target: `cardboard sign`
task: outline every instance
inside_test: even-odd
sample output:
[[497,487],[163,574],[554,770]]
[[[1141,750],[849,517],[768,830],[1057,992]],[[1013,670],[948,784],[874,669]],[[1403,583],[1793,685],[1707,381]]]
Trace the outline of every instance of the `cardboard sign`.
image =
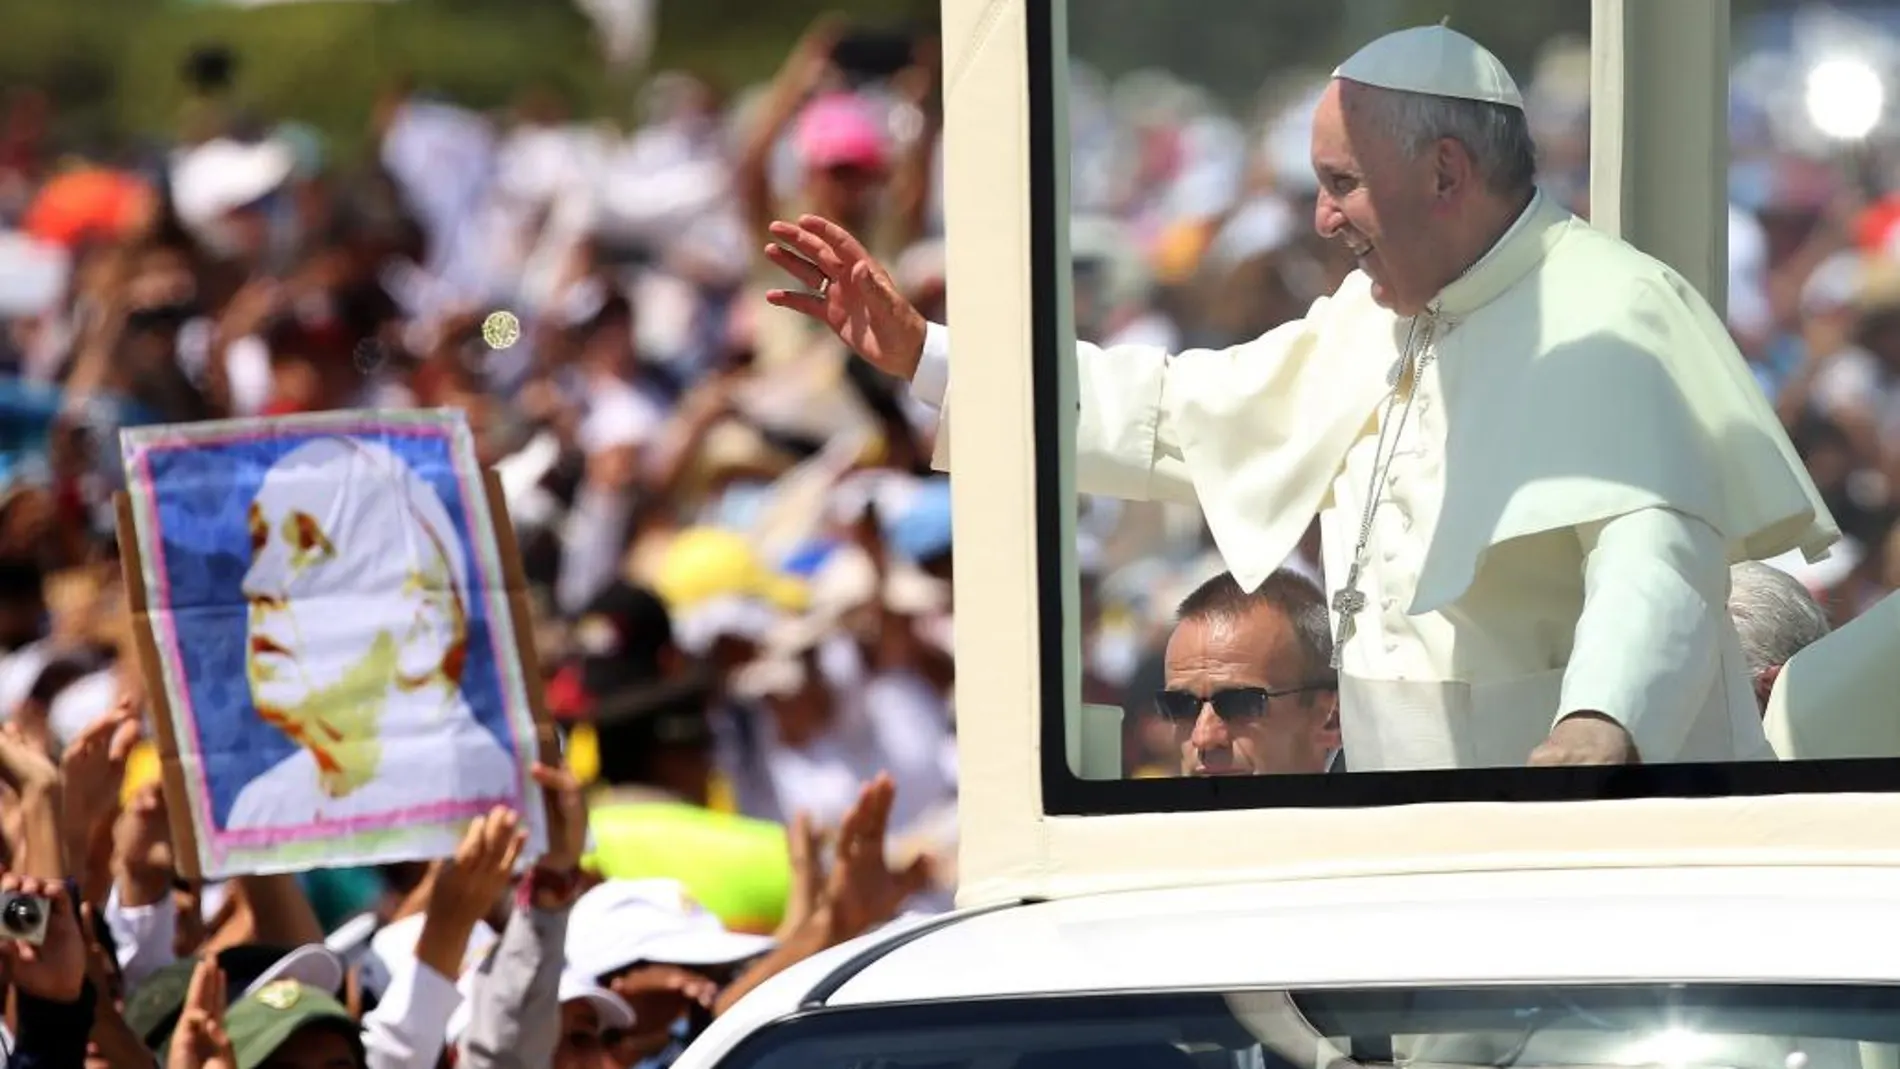
[[178,864],[185,876],[203,879],[448,857],[471,819],[500,804],[522,814],[532,857],[546,849],[545,812],[529,766],[559,751],[542,703],[525,584],[497,483],[481,467],[460,411],[422,412],[348,412],[138,428],[122,433],[128,490],[119,497],[119,537],[138,648],[150,691]]

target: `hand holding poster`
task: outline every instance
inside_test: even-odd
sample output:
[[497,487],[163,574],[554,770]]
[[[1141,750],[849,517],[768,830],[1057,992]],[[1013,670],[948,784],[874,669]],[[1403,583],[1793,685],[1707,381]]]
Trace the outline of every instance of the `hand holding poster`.
[[545,813],[528,767],[554,746],[532,684],[525,601],[511,533],[476,458],[471,434],[459,411],[347,413],[139,428],[123,433],[128,491],[120,506],[120,541],[157,722],[166,781],[182,868],[204,878],[449,856],[469,821],[497,803],[517,810],[530,833],[529,857],[546,849]]

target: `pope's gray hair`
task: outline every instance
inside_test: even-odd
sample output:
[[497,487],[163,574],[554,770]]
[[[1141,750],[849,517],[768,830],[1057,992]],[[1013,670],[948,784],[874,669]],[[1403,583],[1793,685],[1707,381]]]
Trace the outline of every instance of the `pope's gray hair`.
[[1447,137],[1461,144],[1471,155],[1488,189],[1504,197],[1528,193],[1536,180],[1536,151],[1524,110],[1506,105],[1367,86],[1366,101],[1380,125],[1396,140],[1405,157],[1414,159]]
[[1824,611],[1799,581],[1779,569],[1759,562],[1749,561],[1732,566],[1729,611],[1738,633],[1745,659],[1752,676],[1784,664],[1799,651],[1830,633],[1830,626]]

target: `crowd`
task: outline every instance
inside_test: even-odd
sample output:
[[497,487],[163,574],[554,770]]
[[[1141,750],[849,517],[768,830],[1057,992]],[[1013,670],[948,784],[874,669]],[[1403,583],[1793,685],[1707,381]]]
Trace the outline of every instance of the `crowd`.
[[[929,466],[937,414],[814,325],[762,299],[786,280],[760,253],[769,221],[812,211],[859,233],[926,317],[946,319],[938,53],[929,38],[863,34],[827,20],[813,27],[770,82],[734,98],[683,72],[652,78],[630,132],[576,119],[541,91],[486,115],[393,83],[369,118],[374,159],[346,167],[309,126],[244,108],[242,58],[204,52],[188,66],[197,94],[163,152],[56,158],[47,147],[53,101],[26,90],[9,97],[0,147],[0,717],[6,887],[60,900],[40,948],[0,941],[12,988],[10,1055],[18,1064],[248,1068],[267,1064],[662,1066],[696,1030],[771,972],[906,911],[941,908],[955,887],[956,783],[949,491]],[[521,815],[500,810],[477,822],[452,861],[195,883],[177,879],[115,540],[118,427],[373,406],[460,408],[502,484],[535,605],[535,641],[566,764],[537,770],[550,800],[551,851],[516,882]],[[1296,316],[1352,269],[1349,254],[1313,236],[1306,120],[1323,78],[1276,79],[1249,114],[1223,108],[1178,79],[1145,73],[1110,84],[1078,66],[1072,88],[1075,323],[1084,338],[1178,347],[1232,345]],[[1840,621],[1899,585],[1900,209],[1831,165],[1740,136],[1731,230],[1730,324],[1850,539],[1835,561],[1798,574]],[[1127,708],[1129,774],[1178,771],[1179,729],[1150,710],[1177,606],[1222,568],[1194,511],[1089,499],[1081,504],[1087,699]],[[1558,48],[1528,85],[1547,189],[1587,212],[1587,61]],[[1293,570],[1317,574],[1311,538]]]

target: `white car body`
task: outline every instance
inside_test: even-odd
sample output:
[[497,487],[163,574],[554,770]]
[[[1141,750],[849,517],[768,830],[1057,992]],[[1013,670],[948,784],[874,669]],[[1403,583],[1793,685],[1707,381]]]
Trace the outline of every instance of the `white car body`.
[[1807,866],[1504,872],[1309,880],[1110,893],[903,921],[809,960],[764,984],[720,1019],[675,1063],[675,1069],[712,1069],[742,1042],[779,1023],[810,1012],[981,999],[1215,990],[1668,982],[1891,985],[1900,981],[1900,958],[1884,949],[1900,908],[1900,871]]

